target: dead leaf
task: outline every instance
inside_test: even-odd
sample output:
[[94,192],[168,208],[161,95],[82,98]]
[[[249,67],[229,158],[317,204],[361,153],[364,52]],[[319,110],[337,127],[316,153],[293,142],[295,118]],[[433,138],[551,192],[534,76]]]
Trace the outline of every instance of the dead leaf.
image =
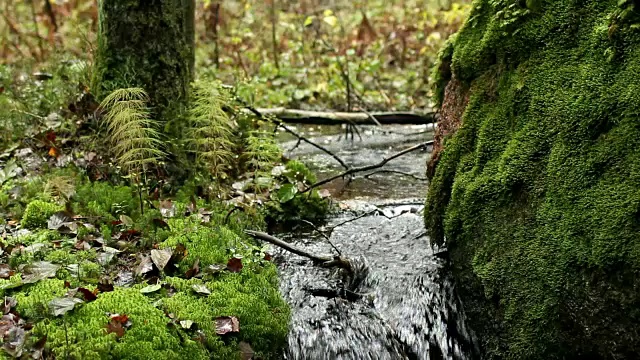
[[69,214],[65,211],[59,211],[55,213],[48,219],[48,229],[53,230],[57,230],[64,224],[72,221],[72,218],[70,214]]
[[216,325],[216,333],[219,335],[223,335],[229,333],[235,333],[239,332],[239,322],[236,316],[224,316],[223,317],[219,317],[215,319]]
[[228,271],[236,273],[241,271],[243,267],[242,261],[240,257],[236,256],[228,260],[227,267]]
[[23,283],[34,283],[41,280],[48,278],[52,278],[56,276],[56,273],[61,266],[48,262],[44,261],[40,261],[25,266],[23,269]]
[[11,297],[4,297],[3,308],[3,314],[7,314],[17,305],[17,301],[15,298]]
[[91,249],[91,245],[85,241],[83,240],[78,240],[74,245],[75,249],[80,250],[89,250]]
[[164,248],[166,249],[159,250],[155,249],[151,251],[151,258],[153,262],[160,271],[163,271],[166,266],[170,261],[174,251],[170,248]]
[[212,264],[205,268],[204,272],[209,274],[214,275],[220,273],[226,269],[227,268],[223,265],[219,264]]
[[152,293],[157,291],[161,289],[161,284],[156,284],[154,285],[149,285],[141,289],[140,292],[144,294]]
[[205,295],[207,296],[211,294],[211,291],[203,284],[194,284],[193,286],[192,284],[192,289],[197,293],[201,295]]
[[33,345],[33,351],[31,355],[32,359],[37,360],[37,359],[41,359],[43,358],[43,354],[47,340],[47,335],[45,335]]
[[252,360],[255,353],[249,343],[242,341],[241,340],[238,344],[239,349],[241,354],[241,359],[244,360]]
[[136,275],[140,277],[152,271],[153,269],[153,263],[150,256],[144,256],[136,269]]
[[83,295],[85,301],[89,302],[93,301],[97,299],[96,291],[93,291],[93,292],[85,288],[81,287],[76,290],[79,292]]
[[189,329],[193,326],[194,322],[190,320],[183,320],[179,322],[182,328],[185,329]]
[[110,317],[111,320],[121,323],[121,324],[126,325],[129,321],[128,315],[124,314],[112,314]]
[[4,337],[4,341],[3,348],[9,355],[15,358],[21,358],[26,338],[26,334],[25,330],[21,327],[17,326],[12,326],[6,333]]
[[97,286],[98,291],[102,293],[114,291],[114,286],[110,279],[107,277],[103,277],[100,281]]
[[187,270],[185,274],[185,278],[190,279],[197,275],[200,271],[199,262],[199,258],[197,258],[194,263],[192,267],[188,270]]
[[170,229],[170,227],[167,222],[162,219],[158,218],[154,218],[152,221],[155,226],[160,228],[163,229]]
[[160,201],[159,207],[161,213],[163,217],[167,218],[171,218],[175,216],[176,208],[175,204],[173,204],[171,200],[163,200],[165,201]]
[[119,220],[120,218],[121,223],[127,227],[130,227],[134,225],[134,221],[129,216],[125,215],[120,215]]
[[83,300],[73,297],[57,297],[50,301],[48,305],[51,312],[54,316],[58,316],[63,315],[70,311],[74,309],[76,305],[83,302]]
[[0,264],[0,278],[3,279],[8,279],[15,273],[13,272],[8,264]]
[[116,337],[120,338],[125,335],[125,330],[122,323],[118,321],[116,321],[112,319],[106,326],[107,330],[107,334],[115,333]]

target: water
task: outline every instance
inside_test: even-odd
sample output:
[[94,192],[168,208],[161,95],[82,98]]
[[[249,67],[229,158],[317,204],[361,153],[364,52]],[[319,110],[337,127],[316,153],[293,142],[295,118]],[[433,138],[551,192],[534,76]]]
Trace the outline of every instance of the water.
[[[464,325],[464,315],[444,260],[433,255],[440,249],[433,249],[425,233],[422,218],[423,200],[419,198],[408,199],[407,195],[424,193],[426,186],[415,185],[415,178],[403,185],[394,174],[381,176],[377,190],[367,183],[371,180],[362,179],[360,186],[349,185],[346,197],[345,190],[329,187],[335,193],[340,193],[342,210],[320,229],[330,240],[331,244],[316,231],[279,235],[313,254],[336,255],[333,245],[344,255],[351,259],[354,270],[350,277],[344,270],[319,268],[305,258],[278,250],[275,255],[281,275],[281,292],[292,308],[292,323],[285,358],[290,360],[343,359],[473,359],[476,353],[471,336]],[[333,143],[338,155],[352,154],[350,162],[375,163],[385,155],[416,143],[408,143],[400,136],[395,144],[388,135],[381,134],[377,142],[375,134],[357,148],[358,142],[340,147],[337,140]],[[425,163],[424,154],[415,153],[390,166],[418,175]],[[325,173],[339,171],[336,167],[326,167],[327,156],[302,148],[289,155],[317,165],[323,163]],[[398,183],[409,188],[397,189]],[[379,155],[373,161],[371,153]],[[379,191],[386,188],[393,191]]]

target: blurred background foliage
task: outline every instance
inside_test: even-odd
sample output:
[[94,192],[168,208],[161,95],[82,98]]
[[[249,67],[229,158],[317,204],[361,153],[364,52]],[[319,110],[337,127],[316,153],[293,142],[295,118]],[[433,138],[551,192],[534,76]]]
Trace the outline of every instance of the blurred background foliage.
[[[386,1],[382,0],[261,0],[197,0],[197,73],[200,78],[214,77],[226,83],[235,85],[254,106],[346,110],[420,110],[430,108],[430,73],[440,47],[447,38],[459,28],[470,7],[469,1],[433,0]],[[75,85],[90,86],[90,76],[98,23],[97,0],[13,0],[0,2],[0,93],[11,86],[16,87],[36,75],[42,77],[60,70],[61,65],[71,69],[68,77],[80,83]],[[49,114],[32,114],[43,117]]]

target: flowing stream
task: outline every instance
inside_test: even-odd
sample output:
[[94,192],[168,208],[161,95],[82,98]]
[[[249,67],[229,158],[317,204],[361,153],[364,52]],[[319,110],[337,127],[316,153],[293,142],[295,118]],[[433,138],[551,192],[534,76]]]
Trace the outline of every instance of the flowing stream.
[[[424,229],[422,217],[423,199],[427,185],[423,179],[428,153],[423,151],[406,155],[391,162],[384,169],[392,171],[354,179],[346,189],[340,180],[327,186],[341,210],[319,229],[327,238],[315,231],[286,233],[278,235],[311,253],[336,255],[338,250],[353,261],[353,276],[346,276],[344,271],[314,266],[310,260],[277,249],[276,258],[281,276],[281,292],[292,308],[292,323],[285,358],[290,360],[367,359],[470,359],[477,358],[472,335],[465,328],[463,313],[444,260],[436,256],[439,250],[431,246]],[[376,163],[384,157],[430,138],[425,126],[386,126],[366,130],[360,141],[357,136],[353,142],[345,140],[338,127],[299,127],[298,131],[336,154],[353,167]],[[300,145],[288,153],[289,157],[302,159],[319,173],[320,178],[342,171],[329,156],[310,146]],[[284,149],[293,149],[297,141],[283,139]]]

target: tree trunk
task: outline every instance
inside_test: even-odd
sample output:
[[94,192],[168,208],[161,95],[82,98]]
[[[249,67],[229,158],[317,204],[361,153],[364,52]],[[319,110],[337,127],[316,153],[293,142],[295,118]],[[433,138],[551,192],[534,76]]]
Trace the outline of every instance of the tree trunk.
[[[194,32],[195,0],[99,0],[99,27],[95,74],[94,89],[98,97],[104,97],[114,89],[128,87],[142,87],[149,93],[154,116],[159,120],[165,122],[178,119],[187,102],[189,85],[192,80],[195,57],[194,48],[195,30]],[[169,128],[165,124],[165,132]]]

